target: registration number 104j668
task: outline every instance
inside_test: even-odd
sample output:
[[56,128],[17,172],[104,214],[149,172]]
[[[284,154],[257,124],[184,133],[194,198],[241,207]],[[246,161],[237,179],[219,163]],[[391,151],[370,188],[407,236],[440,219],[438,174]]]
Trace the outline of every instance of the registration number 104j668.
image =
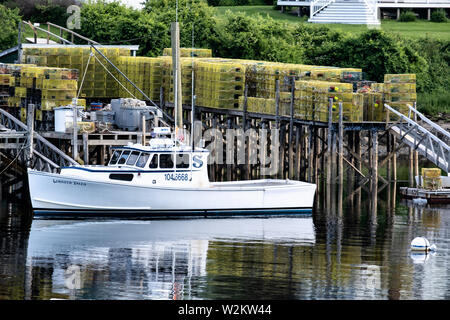
[[188,174],[186,173],[168,173],[164,175],[166,181],[188,181]]

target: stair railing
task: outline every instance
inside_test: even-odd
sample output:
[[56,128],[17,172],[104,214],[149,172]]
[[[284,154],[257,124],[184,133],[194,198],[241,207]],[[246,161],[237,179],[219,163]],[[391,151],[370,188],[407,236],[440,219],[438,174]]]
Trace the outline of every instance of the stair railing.
[[365,3],[368,7],[372,16],[374,19],[378,20],[378,0],[364,0]]
[[[397,116],[401,122],[391,128],[394,132],[402,134],[402,138],[408,145],[416,150],[437,166],[447,172],[450,172],[450,146],[444,141],[431,132],[430,130],[422,126],[410,117],[414,117],[413,112],[414,112],[423,120],[427,118],[408,105],[410,113],[409,117],[403,114],[386,104],[385,103],[385,108]],[[427,119],[426,123],[445,137],[449,137],[449,133],[442,128],[438,128],[438,125]],[[408,134],[412,138],[408,139],[404,139]]]
[[336,0],[312,0],[314,1],[310,2],[310,18],[312,18],[319,12],[332,3],[336,2],[334,1]]
[[[80,165],[75,160],[68,156],[47,140],[35,131],[33,137],[34,143],[33,154],[37,156],[32,167],[39,170],[52,172],[61,167],[73,165]],[[0,108],[0,123],[5,127],[18,133],[23,133],[28,132],[28,126],[4,110]]]

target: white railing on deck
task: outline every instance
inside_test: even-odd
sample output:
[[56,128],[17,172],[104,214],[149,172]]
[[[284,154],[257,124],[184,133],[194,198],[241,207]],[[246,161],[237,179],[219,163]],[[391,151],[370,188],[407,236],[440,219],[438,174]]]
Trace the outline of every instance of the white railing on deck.
[[403,3],[401,4],[409,3],[413,4],[417,3],[424,4],[446,4],[450,3],[450,0],[377,0],[378,3]]
[[335,1],[336,0],[312,0],[314,1],[310,2],[310,19],[324,8]]
[[370,11],[372,16],[374,19],[378,19],[378,0],[364,0],[365,3],[368,7]]

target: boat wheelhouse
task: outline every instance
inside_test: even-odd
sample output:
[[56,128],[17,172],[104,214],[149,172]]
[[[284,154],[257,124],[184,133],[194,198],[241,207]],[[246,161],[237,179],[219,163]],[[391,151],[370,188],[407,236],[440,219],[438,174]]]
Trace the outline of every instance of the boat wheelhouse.
[[133,144],[121,147],[112,147],[113,153],[107,166],[77,166],[65,167],[61,169],[61,175],[88,179],[94,176],[96,180],[107,182],[114,182],[128,184],[136,186],[173,186],[174,182],[183,187],[205,187],[209,185],[206,163],[209,151],[201,148],[195,148],[194,152],[192,148],[182,145],[176,146],[171,139],[162,139],[159,138],[150,140],[150,146],[143,146],[140,144]]

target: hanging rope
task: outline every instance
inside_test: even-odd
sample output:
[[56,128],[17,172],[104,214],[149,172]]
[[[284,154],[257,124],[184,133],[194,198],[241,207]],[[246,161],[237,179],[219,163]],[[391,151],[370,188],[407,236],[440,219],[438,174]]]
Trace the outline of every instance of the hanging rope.
[[93,55],[94,57],[100,64],[108,73],[111,77],[119,83],[122,87],[123,88],[135,99],[137,99],[135,95],[133,94],[119,81],[108,69],[95,55],[95,52]]
[[19,157],[24,149],[29,147],[29,145],[24,145],[28,143],[27,139],[23,142],[22,146],[18,152],[16,157],[0,172],[0,175],[2,175],[12,164],[16,162]]
[[80,85],[80,87],[76,97],[78,101],[79,96],[81,92],[81,90],[83,86],[86,74],[87,74],[88,67],[92,56],[93,56],[93,52],[91,50],[90,53],[86,66],[83,76],[82,81]]

